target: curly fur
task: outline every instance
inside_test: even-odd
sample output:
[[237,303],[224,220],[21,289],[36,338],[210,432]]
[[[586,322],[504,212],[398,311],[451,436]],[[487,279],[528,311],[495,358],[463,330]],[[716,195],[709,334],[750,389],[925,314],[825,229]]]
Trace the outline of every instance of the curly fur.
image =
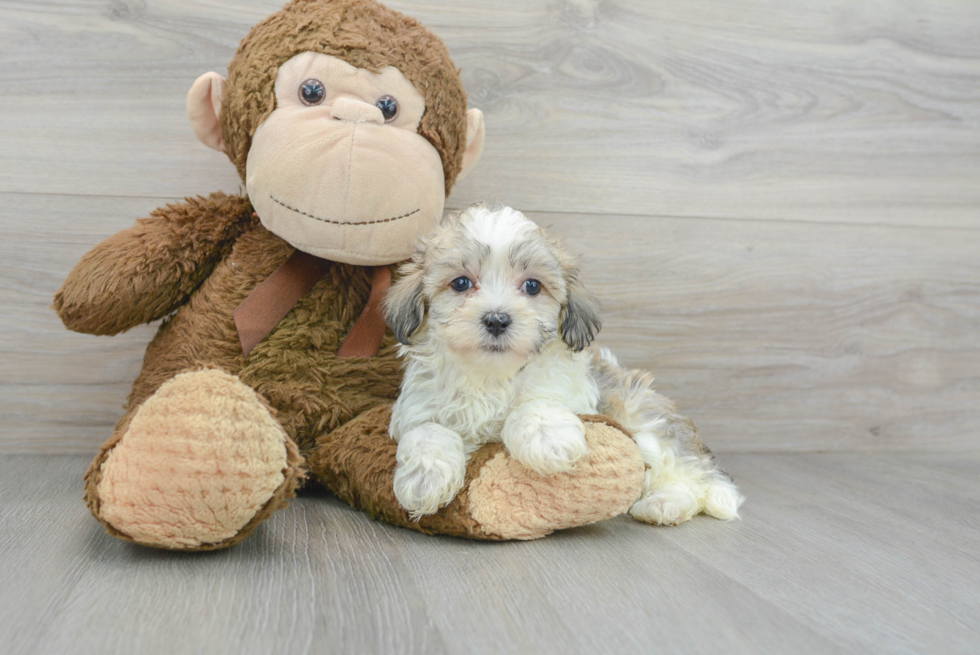
[[[633,433],[648,466],[643,493],[630,512],[639,520],[660,524],[678,524],[701,512],[723,519],[735,518],[742,498],[729,477],[718,469],[691,422],[678,414],[672,402],[653,391],[650,373],[622,369],[610,352],[594,348],[584,351],[599,327],[595,300],[579,283],[578,271],[564,248],[516,210],[476,205],[444,221],[433,235],[424,241],[390,293],[386,307],[388,319],[405,338],[401,351],[406,360],[406,373],[392,415],[390,434],[398,444],[398,467],[393,485],[399,502],[416,517],[434,513],[462,488],[466,455],[487,443],[503,442],[511,456],[541,475],[572,472],[587,455],[584,427],[577,415],[604,412]],[[488,322],[488,316],[507,320],[503,329]],[[538,283],[539,292],[527,293],[527,280]]]

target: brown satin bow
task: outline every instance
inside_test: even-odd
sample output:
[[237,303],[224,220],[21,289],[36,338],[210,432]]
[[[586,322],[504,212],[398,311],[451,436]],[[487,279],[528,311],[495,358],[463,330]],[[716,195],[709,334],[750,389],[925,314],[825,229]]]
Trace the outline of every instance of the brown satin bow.
[[[232,313],[238,332],[243,353],[248,356],[255,346],[267,337],[296,304],[310,291],[328,270],[330,262],[297,250],[268,278],[257,286],[252,292]],[[381,302],[391,283],[391,270],[386,266],[372,267],[372,287],[367,304],[337,352],[339,357],[370,357],[376,355],[380,348],[386,327],[381,311]]]

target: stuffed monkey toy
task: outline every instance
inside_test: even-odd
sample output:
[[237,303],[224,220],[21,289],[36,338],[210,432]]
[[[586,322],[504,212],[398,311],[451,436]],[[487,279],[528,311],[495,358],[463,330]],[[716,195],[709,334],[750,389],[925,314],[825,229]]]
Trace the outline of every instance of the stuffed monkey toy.
[[99,335],[114,335],[139,324],[163,319],[114,433],[102,447],[85,476],[85,501],[112,536],[149,546],[188,551],[220,549],[242,541],[307,483],[318,482],[353,506],[389,523],[424,532],[491,540],[535,538],[623,513],[640,494],[644,468],[636,445],[619,427],[603,417],[586,418],[591,458],[573,474],[541,478],[507,456],[500,444],[488,445],[470,458],[465,489],[438,513],[413,522],[393,494],[396,443],[386,434],[391,405],[402,377],[394,338],[378,312],[395,264],[409,258],[416,239],[439,221],[449,189],[477,162],[484,140],[483,114],[466,106],[466,94],[444,44],[419,23],[371,0],[295,0],[250,30],[230,63],[227,80],[213,72],[199,77],[188,94],[188,116],[201,142],[227,154],[245,183],[248,197],[216,193],[161,208],[95,247],[77,264],[54,299],[54,308],[70,330]]

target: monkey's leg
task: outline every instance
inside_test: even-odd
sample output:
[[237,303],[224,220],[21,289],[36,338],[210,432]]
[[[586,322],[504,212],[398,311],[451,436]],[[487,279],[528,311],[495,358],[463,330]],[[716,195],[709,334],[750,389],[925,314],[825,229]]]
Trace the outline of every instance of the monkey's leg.
[[182,373],[167,381],[150,397],[121,420],[112,438],[105,444],[85,475],[87,504],[111,535],[149,546],[181,550],[209,550],[227,547],[244,539],[263,521],[292,498],[304,473],[300,453],[255,391],[228,373],[213,368]]
[[584,417],[589,454],[573,473],[541,477],[507,455],[502,444],[484,446],[470,457],[463,489],[452,502],[435,514],[413,521],[397,501],[393,489],[397,444],[387,434],[391,406],[382,406],[366,412],[340,428],[320,438],[314,451],[306,457],[311,471],[321,482],[353,507],[389,523],[424,532],[488,540],[533,539],[545,536],[556,530],[589,524],[624,513],[641,494],[644,466],[637,446],[622,430],[603,417]]

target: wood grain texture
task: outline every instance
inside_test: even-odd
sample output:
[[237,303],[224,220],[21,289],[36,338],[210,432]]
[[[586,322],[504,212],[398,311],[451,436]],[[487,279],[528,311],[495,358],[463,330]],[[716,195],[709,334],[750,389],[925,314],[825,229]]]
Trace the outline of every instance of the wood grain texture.
[[157,327],[145,325],[113,338],[95,337],[68,332],[50,307],[54,294],[79,258],[102,239],[132,224],[136,217],[145,216],[162,201],[155,199],[97,198],[24,194],[0,194],[0,221],[6,235],[0,242],[0,367],[0,423],[3,427],[0,449],[10,451],[59,452],[64,451],[89,452],[108,437],[141,366],[144,350]]
[[[473,104],[486,112],[488,142],[480,167],[454,194],[457,205],[480,199],[500,200],[529,210],[961,226],[978,226],[980,154],[980,4],[947,0],[803,3],[796,0],[660,3],[643,0],[476,0],[395,2],[389,4],[421,19],[445,39],[462,71]],[[240,182],[224,157],[196,144],[184,116],[184,95],[195,77],[208,70],[224,71],[236,45],[251,25],[277,8],[282,0],[214,1],[78,0],[16,0],[0,6],[0,143],[0,191],[132,196],[166,198],[238,188]]]
[[660,390],[680,401],[749,498],[740,523],[726,524],[702,518],[676,529],[656,529],[622,518],[525,544],[486,544],[428,537],[374,523],[330,497],[302,497],[235,550],[187,556],[143,549],[108,538],[81,503],[81,473],[119,415],[154,325],[110,339],[68,333],[49,308],[52,295],[82,253],[155,207],[185,196],[241,187],[229,162],[195,142],[184,115],[184,96],[192,80],[209,69],[223,72],[241,37],[283,0],[6,0],[0,7],[0,441],[0,452],[87,453],[83,456],[0,456],[0,643],[8,653],[288,653],[613,652],[974,653],[980,640],[980,569],[976,557],[980,501],[980,4],[955,0],[652,2],[645,0],[391,0],[388,4],[419,18],[444,38],[488,127],[485,158],[449,201],[454,207],[485,198],[525,209],[584,253],[584,278],[605,302],[603,341],[627,363],[656,371]]
[[205,554],[183,554],[149,550],[111,539],[89,515],[79,497],[79,485],[86,458],[66,456],[11,456],[0,458],[0,638],[9,653],[71,652],[76,654],[129,652],[206,653],[569,653],[760,653],[973,653],[980,638],[980,567],[974,553],[980,534],[980,453],[965,454],[731,454],[723,459],[749,497],[740,522],[724,523],[701,517],[679,528],[652,528],[624,517],[527,543],[478,543],[421,535],[373,522],[330,497],[304,497],[276,515],[249,540],[232,550]]
[[[656,371],[661,389],[676,398],[718,450],[853,450],[975,447],[980,439],[980,210],[980,111],[976,7],[968,3],[824,3],[818,8],[782,0],[727,4],[694,2],[668,8],[640,1],[543,3],[471,1],[392,3],[438,30],[455,54],[474,103],[487,112],[490,137],[482,166],[450,200],[456,206],[477,198],[504,200],[555,226],[585,257],[586,278],[604,301],[606,326],[600,338],[628,363]],[[152,325],[109,340],[67,333],[47,306],[63,278],[86,250],[160,204],[191,194],[240,188],[229,162],[195,142],[184,117],[183,98],[188,82],[206,69],[223,70],[242,34],[280,1],[233,2],[50,1],[5,3],[0,9],[0,143],[0,350],[0,452],[91,452],[108,435],[140,364]]]
[[540,224],[553,224],[584,257],[584,276],[604,303],[604,326],[598,340],[620,354],[623,363],[655,372],[659,387],[700,425],[708,445],[723,450],[848,450],[940,448],[972,449],[980,446],[980,235],[977,231],[844,225],[545,214],[534,214]]
[[[603,301],[604,328],[598,340],[619,354],[623,363],[655,371],[660,390],[674,398],[701,427],[707,442],[719,451],[783,451],[909,449],[970,449],[980,446],[980,231],[877,226],[539,213],[531,217],[567,238],[572,249],[583,254],[583,278]],[[134,217],[147,214],[159,200],[0,194],[0,216],[9,217],[6,239],[0,242],[0,305],[11,309],[0,314],[0,419],[4,426],[0,449],[9,452],[93,452],[112,430],[154,328],[148,325],[111,339],[68,333],[49,307],[51,298],[77,259],[99,239],[131,224]],[[14,220],[37,215],[44,220]]]

